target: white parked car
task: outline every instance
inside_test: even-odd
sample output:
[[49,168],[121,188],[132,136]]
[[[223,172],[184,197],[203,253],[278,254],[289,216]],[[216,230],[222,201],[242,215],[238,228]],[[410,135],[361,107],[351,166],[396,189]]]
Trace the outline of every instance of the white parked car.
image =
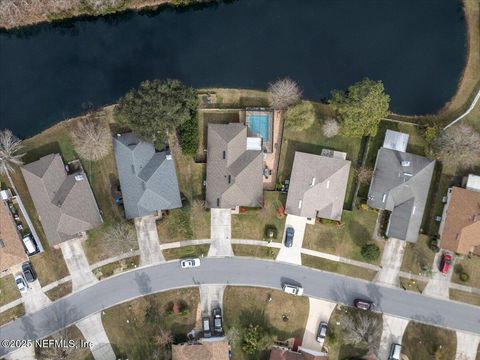
[[180,262],[181,266],[183,269],[187,268],[191,268],[200,266],[200,259],[198,258],[191,258],[187,259],[182,259]]
[[291,294],[297,296],[301,296],[303,293],[303,287],[285,283],[282,286],[283,291],[289,294]]
[[21,293],[25,293],[28,291],[28,287],[26,281],[24,277],[21,273],[18,273],[15,277],[15,281],[18,288]]

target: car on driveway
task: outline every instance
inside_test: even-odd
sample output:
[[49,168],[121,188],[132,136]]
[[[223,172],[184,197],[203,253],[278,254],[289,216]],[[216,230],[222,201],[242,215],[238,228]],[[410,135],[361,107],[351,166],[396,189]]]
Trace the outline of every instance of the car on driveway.
[[26,281],[24,277],[21,273],[17,273],[15,277],[15,281],[18,288],[21,293],[25,293],[28,291],[28,287]]
[[364,310],[372,310],[375,304],[369,300],[357,299],[355,299],[354,302],[354,306],[359,309]]
[[284,243],[286,247],[292,247],[293,243],[294,233],[295,232],[293,227],[287,227],[286,230],[285,239]]
[[203,337],[206,338],[210,338],[212,335],[210,325],[210,317],[206,316],[202,318]]
[[180,261],[181,267],[181,268],[185,269],[188,268],[199,267],[200,265],[200,259],[198,258],[189,258],[187,259],[183,259]]
[[452,262],[452,256],[448,253],[444,252],[446,253],[443,253],[440,263],[439,269],[441,272],[441,273],[445,275],[449,273],[448,272],[451,266]]
[[324,344],[326,336],[327,328],[327,324],[325,321],[321,321],[319,325],[319,326],[316,339],[318,343],[319,343],[322,345]]
[[282,286],[283,291],[286,293],[291,294],[297,296],[301,296],[303,293],[303,289],[301,286],[291,285],[293,284],[284,283]]
[[221,313],[221,309],[219,307],[215,307],[212,312],[214,325],[214,332],[215,336],[223,336],[222,317]]
[[22,264],[22,268],[23,274],[26,280],[30,283],[35,281],[37,277],[35,272],[30,262],[25,262],[27,263]]

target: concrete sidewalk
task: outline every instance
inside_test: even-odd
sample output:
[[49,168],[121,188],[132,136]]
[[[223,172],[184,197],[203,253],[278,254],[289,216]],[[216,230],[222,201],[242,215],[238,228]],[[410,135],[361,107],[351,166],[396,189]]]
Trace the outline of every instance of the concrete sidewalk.
[[135,224],[140,253],[140,266],[148,265],[165,261],[165,259],[161,250],[160,243],[156,226],[155,216],[151,215],[140,218],[135,218]]

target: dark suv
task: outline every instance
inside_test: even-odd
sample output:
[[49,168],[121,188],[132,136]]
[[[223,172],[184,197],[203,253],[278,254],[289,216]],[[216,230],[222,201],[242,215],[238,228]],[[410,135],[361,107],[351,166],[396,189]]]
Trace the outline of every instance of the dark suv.
[[372,310],[375,304],[369,300],[355,299],[354,302],[354,306],[359,309],[364,310]]
[[214,331],[215,335],[218,336],[223,336],[222,317],[221,313],[221,309],[218,307],[216,308],[214,308],[212,312],[213,313]]
[[294,229],[291,227],[287,227],[286,229],[285,242],[285,246],[288,247],[292,247],[293,243],[294,233]]
[[35,281],[37,277],[32,265],[28,262],[27,262],[23,264],[22,265],[22,269],[25,279],[30,283]]

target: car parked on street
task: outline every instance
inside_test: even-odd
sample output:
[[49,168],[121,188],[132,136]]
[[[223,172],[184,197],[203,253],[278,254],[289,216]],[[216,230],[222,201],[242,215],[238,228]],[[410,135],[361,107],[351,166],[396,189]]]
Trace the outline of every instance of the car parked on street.
[[301,286],[291,285],[293,284],[284,283],[282,286],[283,291],[286,293],[297,296],[301,296],[303,293],[303,289]]
[[24,277],[23,274],[19,273],[18,272],[15,276],[15,280],[17,287],[21,293],[26,293],[28,290],[28,286]]
[[451,254],[444,252],[446,253],[443,253],[440,263],[439,269],[441,273],[445,275],[449,273],[448,272],[451,266],[452,262],[452,255],[449,255]]
[[326,336],[327,330],[327,322],[323,321],[321,321],[319,325],[319,326],[317,334],[316,341],[322,345],[324,344]]
[[180,261],[181,267],[181,268],[185,269],[188,268],[199,267],[200,265],[200,259],[198,258],[189,258],[187,259],[183,259]]
[[210,324],[210,317],[207,316],[202,318],[203,337],[206,338],[210,338],[212,335]]
[[212,312],[214,325],[214,332],[215,336],[223,336],[223,332],[222,319],[221,311],[220,307],[215,307]]
[[294,233],[294,228],[289,226],[289,227],[286,228],[285,238],[285,242],[284,242],[286,247],[292,247],[293,243]]
[[374,303],[368,300],[359,299],[355,299],[354,302],[354,306],[359,309],[364,310],[372,310],[375,305]]
[[29,262],[25,262],[27,263],[22,264],[22,268],[23,274],[28,283],[34,282],[37,278],[36,274],[31,263]]

